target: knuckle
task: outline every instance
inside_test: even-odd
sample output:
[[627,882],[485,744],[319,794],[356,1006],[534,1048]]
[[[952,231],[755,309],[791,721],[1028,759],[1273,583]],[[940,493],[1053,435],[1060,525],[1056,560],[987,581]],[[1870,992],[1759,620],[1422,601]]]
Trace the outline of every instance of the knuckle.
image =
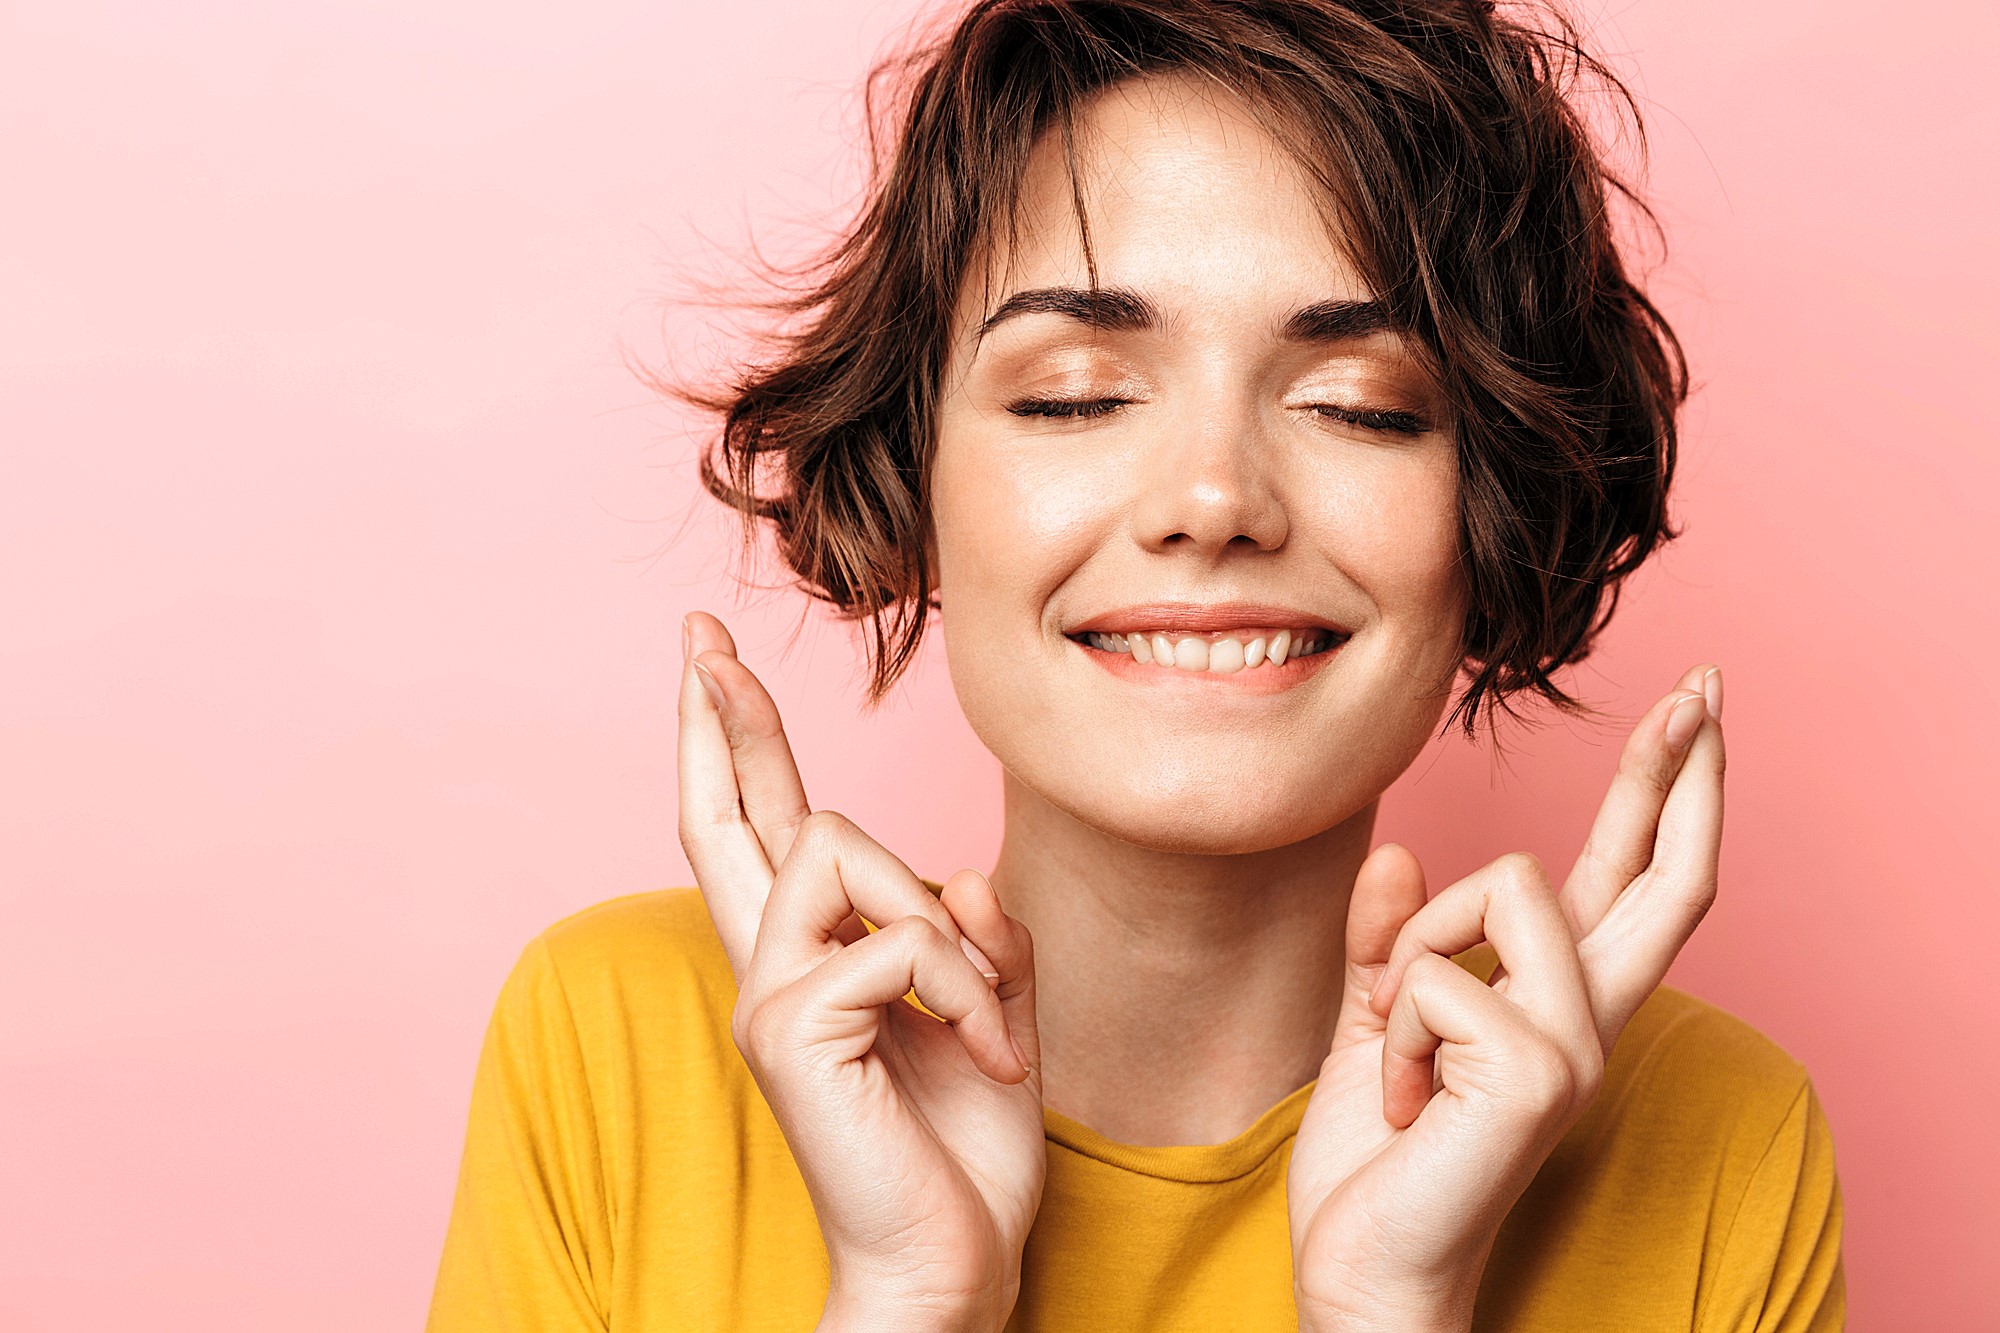
[[741,803],[733,803],[725,807],[719,804],[710,804],[684,796],[677,809],[677,831],[684,851],[691,846],[699,846],[711,831],[730,827],[742,821]]
[[767,1006],[754,1003],[746,997],[740,1000],[733,1010],[730,1027],[732,1039],[740,1053],[750,1060],[761,1047],[768,1034],[770,1020],[766,1014]]
[[750,737],[741,719],[732,715],[724,715],[719,720],[725,741],[732,752],[742,751]]
[[695,802],[682,800],[677,813],[677,831],[683,850],[699,848],[713,829],[721,822]]
[[755,1005],[747,1021],[747,1034],[751,1043],[745,1057],[755,1052],[754,1067],[760,1070],[773,1067],[778,1056],[796,1045],[804,1014],[801,1007],[808,998],[793,987],[768,995]]
[[1524,851],[1506,853],[1495,862],[1502,888],[1507,891],[1518,893],[1546,893],[1552,885],[1540,859],[1532,853]]
[[1576,1105],[1587,1106],[1594,1103],[1602,1088],[1605,1062],[1594,1036],[1584,1043],[1584,1054],[1579,1068],[1575,1070],[1574,1096]]
[[1627,779],[1662,795],[1671,789],[1676,771],[1662,752],[1652,747],[1639,744],[1636,736],[1621,754],[1618,766],[1619,774]]
[[845,817],[832,810],[821,809],[810,812],[800,822],[794,845],[794,851],[803,850],[812,855],[827,855],[842,840],[852,825]]
[[1520,1062],[1520,1067],[1538,1104],[1552,1108],[1567,1108],[1573,1105],[1578,1089],[1578,1076],[1568,1059],[1555,1045],[1545,1039],[1530,1042]]
[[1458,970],[1458,965],[1450,959],[1434,952],[1426,951],[1415,956],[1405,967],[1400,989],[1415,987],[1430,987],[1449,974],[1445,969]]
[[743,710],[744,715],[741,720],[742,728],[746,735],[760,742],[766,742],[785,738],[785,730],[782,719],[774,708],[753,706]]
[[785,737],[783,727],[774,712],[750,706],[733,711],[723,719],[725,734],[732,749],[739,751]]
[[931,920],[919,914],[911,914],[898,919],[883,928],[883,933],[889,934],[898,946],[908,949],[912,954],[929,951],[941,946],[949,946],[950,942],[943,931]]

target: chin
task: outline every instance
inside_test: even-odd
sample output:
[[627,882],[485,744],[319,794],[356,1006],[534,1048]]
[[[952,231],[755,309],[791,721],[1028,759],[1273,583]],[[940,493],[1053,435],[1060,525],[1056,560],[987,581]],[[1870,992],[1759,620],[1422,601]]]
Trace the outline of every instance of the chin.
[[1044,775],[1016,775],[1040,797],[1079,822],[1131,844],[1164,853],[1206,855],[1240,855],[1295,844],[1342,823],[1371,803],[1379,793],[1337,791],[1322,774],[1262,775],[1260,781],[1247,784],[1234,774],[1188,773],[1141,778],[1129,772],[1113,775],[1087,765],[1066,769],[1061,779],[1039,781]]

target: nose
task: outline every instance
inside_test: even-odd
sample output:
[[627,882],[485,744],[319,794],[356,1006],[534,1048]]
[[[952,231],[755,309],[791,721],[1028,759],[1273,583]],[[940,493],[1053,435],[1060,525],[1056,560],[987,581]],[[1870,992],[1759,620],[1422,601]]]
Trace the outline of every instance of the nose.
[[1169,551],[1178,547],[1218,555],[1229,550],[1272,550],[1283,544],[1288,534],[1288,516],[1279,488],[1273,443],[1253,403],[1218,394],[1193,405],[1144,450],[1139,500],[1135,510],[1135,537],[1147,550]]

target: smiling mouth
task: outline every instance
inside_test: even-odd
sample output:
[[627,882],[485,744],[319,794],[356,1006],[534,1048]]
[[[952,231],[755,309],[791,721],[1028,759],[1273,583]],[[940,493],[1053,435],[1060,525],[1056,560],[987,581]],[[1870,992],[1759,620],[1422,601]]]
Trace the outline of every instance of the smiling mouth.
[[1323,627],[1298,629],[1251,629],[1197,633],[1107,633],[1088,631],[1065,636],[1089,650],[1130,659],[1131,663],[1193,674],[1230,675],[1246,672],[1256,674],[1276,672],[1289,662],[1321,655],[1338,647],[1352,636]]

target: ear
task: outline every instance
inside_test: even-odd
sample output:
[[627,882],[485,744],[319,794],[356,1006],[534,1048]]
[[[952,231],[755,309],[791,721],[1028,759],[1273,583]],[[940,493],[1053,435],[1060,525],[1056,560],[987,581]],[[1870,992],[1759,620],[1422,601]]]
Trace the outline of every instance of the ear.
[[933,581],[928,601],[929,611],[942,612],[942,587],[936,580],[939,568],[938,550],[934,528],[928,522],[925,527],[924,544],[924,568]]

